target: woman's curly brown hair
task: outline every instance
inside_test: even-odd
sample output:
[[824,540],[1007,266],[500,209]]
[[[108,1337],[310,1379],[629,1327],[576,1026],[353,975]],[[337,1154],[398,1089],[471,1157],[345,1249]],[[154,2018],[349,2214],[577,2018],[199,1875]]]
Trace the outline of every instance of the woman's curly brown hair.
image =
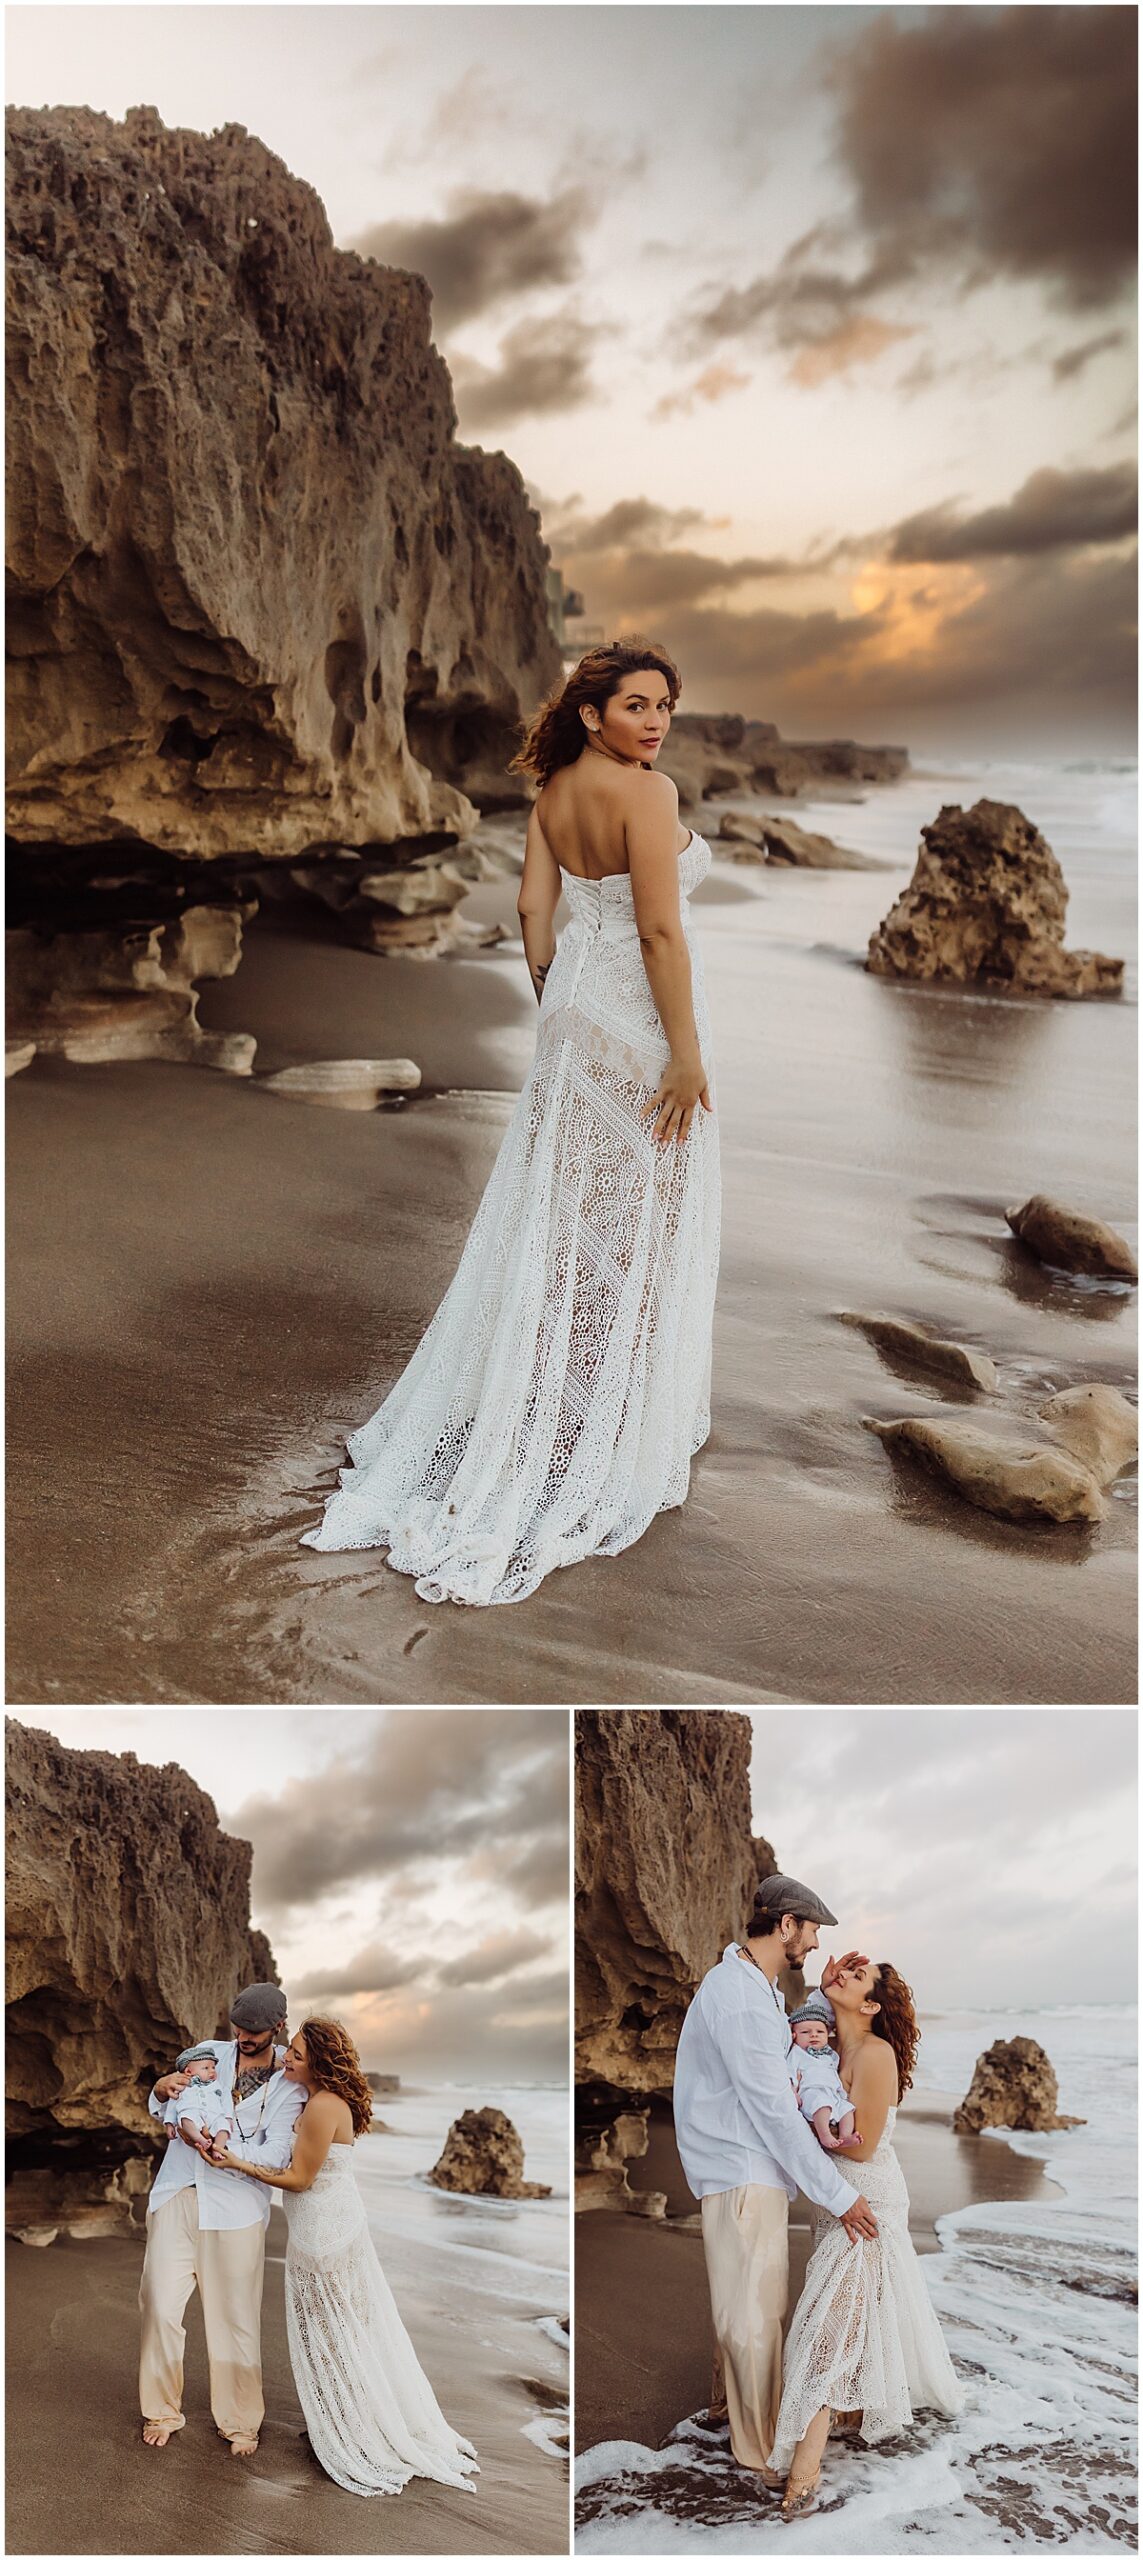
[[870,1994],[879,2004],[878,2012],[872,2021],[872,2032],[890,2045],[896,2059],[900,2097],[904,2096],[912,2082],[920,2035],[911,1989],[891,1964],[879,1962],[877,1966],[877,1980]]
[[327,2090],[345,2100],[350,2109],[355,2137],[364,2134],[372,2123],[373,2097],[363,2073],[357,2051],[343,2026],[334,2019],[315,2017],[306,2020],[299,2029],[306,2047],[307,2061],[315,2090]]
[[665,650],[635,634],[593,648],[583,656],[563,681],[550,693],[532,719],[520,748],[510,761],[508,769],[535,776],[543,787],[557,770],[576,761],[585,748],[588,735],[580,715],[581,705],[593,704],[601,711],[626,677],[646,668],[655,668],[667,682],[672,713],[683,685],[679,670]]

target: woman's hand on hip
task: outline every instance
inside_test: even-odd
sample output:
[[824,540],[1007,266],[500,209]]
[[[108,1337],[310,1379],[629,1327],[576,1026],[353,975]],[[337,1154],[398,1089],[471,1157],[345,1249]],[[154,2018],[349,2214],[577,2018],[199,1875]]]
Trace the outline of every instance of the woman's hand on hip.
[[701,1058],[696,1052],[693,1058],[671,1058],[663,1073],[658,1090],[652,1101],[641,1107],[644,1119],[654,1115],[655,1123],[652,1134],[658,1144],[681,1142],[688,1134],[696,1107],[700,1106],[709,1112],[712,1108],[705,1071]]

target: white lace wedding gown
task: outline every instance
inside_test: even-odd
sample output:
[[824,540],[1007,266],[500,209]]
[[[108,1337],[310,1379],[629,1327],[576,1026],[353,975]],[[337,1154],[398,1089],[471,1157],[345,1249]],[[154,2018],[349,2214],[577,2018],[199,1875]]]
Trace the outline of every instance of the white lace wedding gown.
[[[347,1440],[351,1462],[306,1545],[334,1551],[387,1545],[390,1565],[414,1577],[422,1599],[483,1605],[523,1601],[552,1569],[598,1553],[615,1555],[641,1536],[657,1512],[685,1502],[691,1458],[708,1436],[712,1322],[721,1226],[716,1119],[699,1105],[686,1141],[658,1147],[642,1113],[670,1056],[643,964],[629,876],[589,882],[563,872],[570,915],[543,991],[535,1055],[449,1289],[408,1365],[380,1408]],[[693,832],[678,866],[701,1054],[711,1076],[711,1034],[699,953],[686,902],[711,865],[710,845]]]
[[313,2452],[328,2475],[342,2488],[364,2497],[396,2493],[415,2475],[471,2491],[474,2483],[464,2475],[478,2468],[474,2447],[449,2428],[413,2349],[374,2249],[354,2171],[352,2145],[333,2146],[310,2189],[283,2195],[288,2227],[285,2284],[289,2357]]
[[813,2210],[814,2239],[803,2288],[784,2349],[782,2397],[771,2463],[775,2470],[788,2471],[796,2444],[820,2409],[862,2410],[861,2439],[870,2444],[908,2428],[918,2406],[955,2414],[963,2398],[908,2230],[909,2195],[892,2141],[897,2110],[893,2107],[874,2153],[861,2166],[841,2153],[831,2155],[843,2178],[867,2199],[878,2219],[879,2239],[851,2243],[837,2218],[820,2207]]

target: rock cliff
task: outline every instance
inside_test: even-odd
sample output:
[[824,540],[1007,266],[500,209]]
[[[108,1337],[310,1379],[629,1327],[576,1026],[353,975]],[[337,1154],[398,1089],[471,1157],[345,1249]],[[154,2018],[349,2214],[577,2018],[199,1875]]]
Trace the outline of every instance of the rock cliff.
[[682,806],[691,808],[704,798],[754,789],[777,797],[795,797],[803,791],[863,781],[890,782],[908,769],[908,750],[894,746],[865,746],[849,740],[795,742],[782,737],[774,723],[733,714],[701,714],[680,712],[675,715],[658,765],[676,782]]
[[751,1836],[749,1773],[751,1730],[747,1716],[731,1712],[670,1710],[611,1713],[592,1709],[577,1715],[576,1784],[576,2077],[624,2094],[647,2095],[671,2090],[677,2036],[695,1985],[731,1937],[744,1928],[759,1872],[773,1872],[773,1859],[760,1869]]
[[922,844],[911,882],[870,940],[866,966],[875,974],[920,980],[993,981],[1025,994],[1074,998],[1122,992],[1124,961],[1091,951],[1065,951],[1063,937],[1068,894],[1059,862],[1040,832],[1016,806],[981,799],[967,812],[954,803],[943,806],[936,820],[921,830]]
[[1035,2040],[1020,2036],[1008,2040],[998,2039],[977,2061],[969,2092],[954,2113],[953,2128],[956,2133],[976,2133],[993,2126],[1032,2131],[1064,2130],[1085,2120],[1058,2112],[1058,2080],[1046,2052]]
[[[133,108],[121,123],[83,108],[8,113],[8,793],[10,920],[46,942],[38,970],[20,953],[21,1030],[74,1056],[179,1055],[244,1072],[250,1058],[210,1054],[164,995],[149,937],[190,903],[209,942],[272,864],[306,897],[297,866],[348,853],[362,884],[345,935],[373,947],[441,947],[463,936],[448,914],[464,888],[418,876],[419,919],[386,918],[380,880],[467,836],[480,810],[524,805],[529,791],[505,770],[525,718],[560,671],[544,593],[548,554],[518,471],[506,455],[459,446],[449,374],[432,341],[425,279],[335,249],[320,199],[244,128],[168,131],[153,108]],[[66,961],[61,933],[81,933],[87,947]]]
[[249,1918],[250,1846],[221,1832],[213,1803],[177,1766],[149,1767],[130,1754],[68,1750],[47,1734],[9,1719],[7,1734],[7,2126],[9,2137],[8,2227],[39,2235],[121,2219],[132,2195],[148,2187],[155,2128],[145,2105],[154,2078],[184,2044],[225,2030],[231,2000],[245,1979],[278,1979],[272,1952]]

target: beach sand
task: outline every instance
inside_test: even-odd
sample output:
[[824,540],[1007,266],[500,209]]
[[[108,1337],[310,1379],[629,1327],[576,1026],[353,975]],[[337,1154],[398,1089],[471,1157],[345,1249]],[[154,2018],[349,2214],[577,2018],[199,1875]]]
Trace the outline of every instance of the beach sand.
[[[575,2237],[576,2451],[618,2439],[659,2447],[678,2423],[708,2406],[711,2366],[709,2301],[699,2221],[679,2166],[670,2120],[665,2114],[653,2116],[647,2157],[629,2164],[630,2183],[641,2193],[657,2187],[668,2194],[668,2219],[662,2223],[604,2212],[577,2216]],[[1059,2194],[1038,2163],[998,2143],[952,2134],[953,2101],[927,2091],[907,2097],[897,2119],[895,2144],[910,2193],[910,2230],[918,2252],[937,2249],[936,2217],[972,2203]],[[809,2206],[800,2195],[790,2207],[790,2315],[800,2293],[810,2243]]]
[[186,2425],[160,2454],[142,2446],[135,2388],[143,2234],[81,2242],[62,2238],[43,2251],[7,2241],[7,2551],[14,2553],[280,2553],[541,2554],[567,2549],[567,2467],[521,2432],[548,2404],[537,2353],[534,2373],[510,2371],[497,2333],[506,2325],[493,2307],[481,2319],[477,2354],[471,2327],[456,2319],[451,2277],[426,2270],[401,2299],[402,2314],[449,2423],[475,2443],[481,2465],[475,2496],[416,2479],[397,2497],[363,2499],[336,2488],[309,2455],[287,2358],[283,2285],[284,2225],[275,2213],[268,2238],[263,2315],[263,2369],[267,2414],[258,2455],[249,2463],[232,2458],[210,2420],[200,2309],[195,2295],[187,2312]]
[[[1007,1236],[1004,1205],[1044,1188],[1125,1224],[1135,1016],[1126,1006],[1012,1003],[883,984],[860,969],[866,938],[905,876],[742,870],[720,862],[695,899],[715,1025],[725,1202],[710,1441],[693,1468],[690,1499],[624,1554],[555,1573],[527,1604],[478,1612],[425,1605],[379,1553],[322,1556],[296,1544],[335,1481],[346,1434],[372,1411],[405,1363],[452,1275],[534,1045],[535,1009],[516,948],[431,963],[385,961],[259,921],[236,978],[202,991],[203,1022],[257,1034],[259,1072],[310,1057],[411,1054],[425,1088],[399,1113],[325,1111],[204,1070],[152,1064],[83,1069],[39,1057],[9,1088],[9,1702],[1121,1703],[1135,1700],[1132,1488],[1120,1486],[1101,1527],[1020,1528],[974,1510],[886,1452],[861,1419],[942,1411],[947,1391],[894,1375],[840,1310],[889,1311],[968,1338],[996,1358],[1006,1410],[1026,1416],[1057,1387],[1090,1379],[1131,1382],[1133,1303],[1124,1288],[1077,1288],[1044,1272]],[[484,889],[472,904],[508,913],[512,890]]]

